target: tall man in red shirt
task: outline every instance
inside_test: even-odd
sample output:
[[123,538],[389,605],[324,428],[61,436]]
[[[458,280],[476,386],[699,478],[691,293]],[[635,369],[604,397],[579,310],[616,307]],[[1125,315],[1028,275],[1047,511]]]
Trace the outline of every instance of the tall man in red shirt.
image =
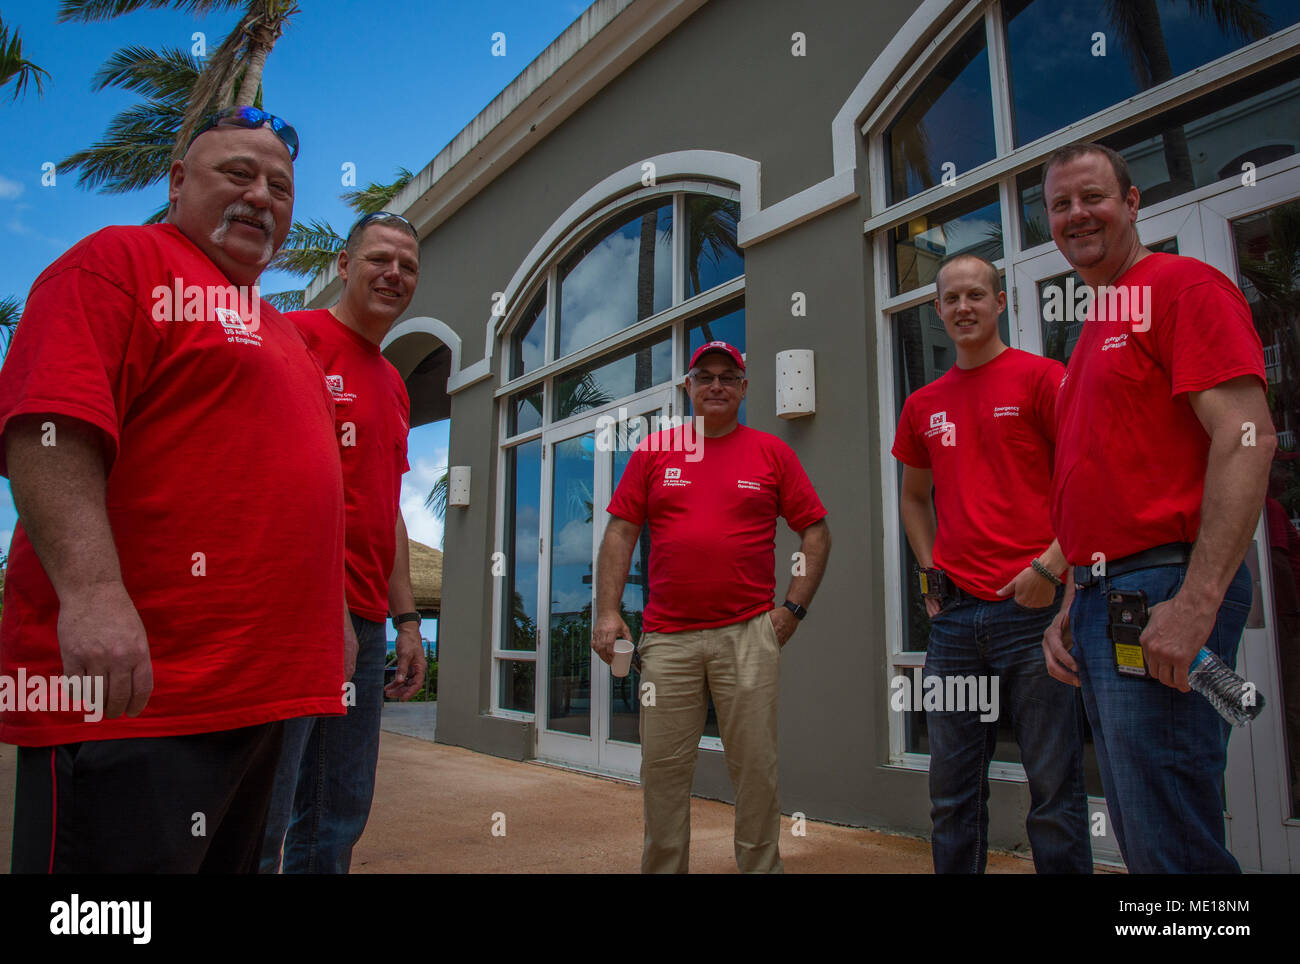
[[262,872],[275,873],[283,846],[284,873],[348,873],[352,849],[365,828],[373,796],[384,694],[383,678],[387,651],[385,621],[391,611],[397,632],[398,674],[387,694],[404,701],[420,690],[426,664],[409,574],[409,544],[399,505],[401,477],[408,468],[409,399],[401,376],[379,350],[384,337],[408,306],[419,279],[419,237],[411,224],[399,215],[381,212],[358,219],[337,258],[343,289],[333,308],[288,314],[320,361],[332,391],[346,505],[346,595],[359,648],[346,717],[301,718],[287,722],[262,858]]
[[[777,437],[739,424],[738,411],[747,387],[743,357],[735,347],[715,340],[700,347],[693,355],[684,384],[704,437],[682,437],[691,424],[650,437],[634,451],[608,509],[610,516],[598,558],[597,616],[592,645],[603,660],[610,663],[615,638],[632,638],[618,611],[631,557],[643,523],[651,526],[650,589],[639,647],[642,685],[641,746],[645,831],[642,870],[647,873],[688,871],[690,789],[711,693],[736,798],[734,847],[740,872],[780,872],[777,773],[777,702],[780,652],[805,614],[823,574],[831,542],[825,511],[793,451]],[[800,537],[805,566],[796,569],[782,605],[773,608],[776,517],[781,516]]]
[[[1041,659],[1041,636],[1056,613],[1063,591],[1059,574],[1067,568],[1049,524],[1047,498],[1053,450],[1056,393],[1064,369],[1060,363],[1008,347],[998,333],[998,318],[1007,305],[994,264],[968,253],[950,258],[939,267],[935,308],[956,348],[956,366],[905,400],[892,453],[904,463],[900,507],[907,538],[922,569],[940,568],[950,585],[943,597],[926,597],[932,627],[923,676],[945,681],[940,694],[959,692],[948,680],[988,681],[984,691],[997,697],[977,707],[963,689],[961,703],[927,710],[935,872],[983,873],[987,861],[988,767],[996,744],[999,714],[1008,710],[1030,787],[1031,807],[1025,824],[1039,873],[1091,873],[1091,858],[1082,757],[1082,714],[1076,692],[1048,676]],[[939,516],[930,502],[933,487]]]
[[[1276,438],[1266,400],[1262,346],[1243,295],[1223,274],[1198,260],[1146,250],[1136,232],[1139,197],[1122,156],[1097,144],[1062,147],[1044,163],[1044,193],[1053,239],[1084,282],[1097,292],[1058,397],[1058,434],[1051,502],[1053,527],[1074,573],[1065,607],[1043,640],[1048,668],[1057,679],[1081,685],[1113,827],[1129,871],[1144,873],[1240,871],[1224,844],[1222,784],[1229,727],[1203,697],[1188,688],[1188,668],[1203,646],[1232,666],[1251,603],[1252,587],[1243,559],[1261,513]],[[1109,593],[1143,592],[1150,617],[1140,639],[1150,679],[1118,674],[1116,650],[1107,633]]]
[[0,377],[1,471],[10,477],[19,520],[11,546],[0,629],[0,675],[101,677],[107,687],[102,720],[30,705],[0,715],[0,739],[19,745],[12,863],[15,872],[254,872],[257,866],[284,718],[343,711],[343,499],[330,393],[298,330],[256,295],[256,281],[291,226],[297,136],[284,121],[249,107],[213,116],[171,168],[167,224],[103,229],[78,243],[36,279]]

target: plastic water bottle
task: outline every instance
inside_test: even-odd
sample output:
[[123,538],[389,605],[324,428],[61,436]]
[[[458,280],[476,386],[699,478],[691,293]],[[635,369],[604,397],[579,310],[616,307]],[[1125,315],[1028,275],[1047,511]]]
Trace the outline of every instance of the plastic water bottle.
[[1253,684],[1246,681],[1225,664],[1216,654],[1203,647],[1196,656],[1189,671],[1188,682],[1191,689],[1203,695],[1226,721],[1235,726],[1245,725],[1258,716],[1264,705],[1264,700]]

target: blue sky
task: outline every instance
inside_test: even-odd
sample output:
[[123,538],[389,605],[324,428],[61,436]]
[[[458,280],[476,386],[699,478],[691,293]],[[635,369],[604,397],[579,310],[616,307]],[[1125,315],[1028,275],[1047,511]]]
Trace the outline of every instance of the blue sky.
[[[587,7],[585,3],[550,0],[505,0],[446,2],[395,0],[379,5],[351,0],[304,0],[268,59],[263,79],[264,107],[296,126],[302,147],[295,168],[295,219],[325,219],[342,233],[352,218],[341,199],[343,164],[355,164],[357,185],[390,181],[399,166],[418,172]],[[43,98],[32,89],[15,104],[9,87],[0,101],[0,296],[24,297],[40,272],[78,239],[106,225],[139,223],[166,200],[166,182],[128,195],[103,195],[78,187],[75,175],[59,175],[54,186],[41,186],[42,164],[59,160],[99,139],[112,116],[138,99],[122,90],[91,91],[91,76],[114,51],[129,45],[191,49],[201,31],[211,52],[238,19],[235,12],[199,18],[172,11],[138,11],[101,24],[57,23],[58,0],[7,1],[0,6],[5,26],[21,32],[24,56],[50,72]],[[448,422],[414,429],[409,439],[411,472],[403,479],[402,508],[411,538],[439,547],[442,529],[421,503],[447,459]],[[0,480],[0,545],[8,546],[16,519],[7,480]],[[264,292],[303,287],[303,281],[271,271],[261,281]],[[493,34],[505,34],[505,56],[493,56]]]

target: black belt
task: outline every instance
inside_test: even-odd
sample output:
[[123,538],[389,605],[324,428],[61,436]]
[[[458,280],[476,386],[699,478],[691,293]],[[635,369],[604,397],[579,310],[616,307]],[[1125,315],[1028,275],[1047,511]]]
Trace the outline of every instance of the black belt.
[[1104,562],[1102,575],[1094,574],[1092,566],[1074,566],[1073,577],[1077,588],[1086,588],[1095,584],[1103,577],[1115,577],[1143,569],[1174,565],[1188,565],[1193,545],[1187,543],[1171,543],[1152,548],[1117,560]]

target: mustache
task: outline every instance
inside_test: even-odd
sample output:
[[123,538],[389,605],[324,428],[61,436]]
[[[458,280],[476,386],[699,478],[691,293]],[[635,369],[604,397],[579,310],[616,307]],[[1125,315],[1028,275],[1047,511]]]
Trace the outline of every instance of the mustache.
[[227,228],[232,220],[237,217],[258,222],[268,234],[274,234],[276,222],[272,213],[266,209],[257,209],[241,200],[237,200],[228,206],[223,215],[223,228]]

